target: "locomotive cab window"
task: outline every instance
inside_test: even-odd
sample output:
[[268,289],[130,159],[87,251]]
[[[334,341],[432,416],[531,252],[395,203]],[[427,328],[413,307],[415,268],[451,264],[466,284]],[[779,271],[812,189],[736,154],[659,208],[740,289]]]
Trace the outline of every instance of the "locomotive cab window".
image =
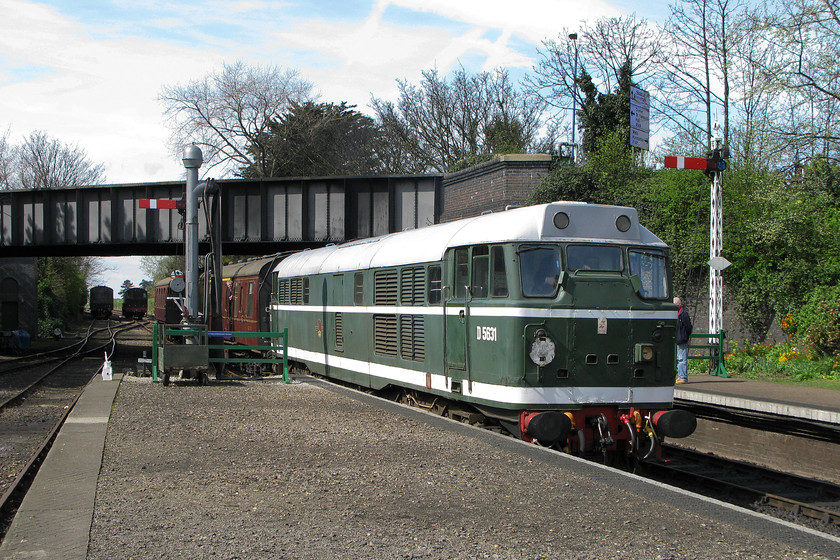
[[462,248],[455,251],[455,261],[454,294],[454,299],[465,299],[466,293],[466,287],[469,281],[469,271],[468,248]]
[[428,294],[427,296],[429,305],[436,305],[440,304],[441,300],[442,281],[441,274],[441,269],[440,265],[433,265],[428,267],[428,285],[427,290]]
[[488,246],[477,246],[472,249],[472,265],[471,296],[475,298],[487,298],[489,290],[489,274],[490,270],[489,263],[490,259]]
[[354,274],[354,305],[359,306],[363,305],[364,301],[364,277],[362,272],[358,272]]
[[567,249],[567,258],[568,268],[573,271],[584,270],[621,272],[623,268],[621,248],[616,246],[576,245],[570,245]]
[[630,249],[628,253],[630,268],[630,274],[638,277],[641,285],[639,292],[640,297],[648,299],[668,299],[670,290],[667,269],[667,259],[665,255],[659,252],[636,249]]
[[520,274],[522,285],[522,292],[525,297],[552,297],[556,294],[561,267],[559,249],[555,247],[543,246],[522,246],[519,250]]
[[503,248],[499,246],[494,246],[491,251],[491,295],[494,297],[508,297],[508,287],[505,258]]

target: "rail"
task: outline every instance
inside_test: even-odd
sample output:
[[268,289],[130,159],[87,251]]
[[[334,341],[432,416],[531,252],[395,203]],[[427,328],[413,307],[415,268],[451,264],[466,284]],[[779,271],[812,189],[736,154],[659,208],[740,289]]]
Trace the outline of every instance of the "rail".
[[[152,374],[153,382],[158,382],[158,369],[197,367],[206,367],[211,363],[269,363],[282,365],[284,383],[289,383],[288,348],[288,328],[278,331],[210,331],[206,325],[198,324],[154,324],[153,329],[152,362]],[[272,340],[271,344],[244,345],[237,344],[236,349],[246,351],[258,351],[269,350],[280,356],[269,358],[236,358],[213,355],[215,350],[230,350],[232,346],[224,344],[209,344],[210,339],[229,338],[233,337],[266,338]]]
[[[729,377],[725,365],[725,355],[724,350],[725,332],[722,328],[717,334],[711,333],[694,333],[690,335],[690,339],[708,339],[708,344],[688,344],[688,360],[710,360],[709,371],[710,375],[722,377]],[[706,350],[706,354],[691,355],[691,350]]]

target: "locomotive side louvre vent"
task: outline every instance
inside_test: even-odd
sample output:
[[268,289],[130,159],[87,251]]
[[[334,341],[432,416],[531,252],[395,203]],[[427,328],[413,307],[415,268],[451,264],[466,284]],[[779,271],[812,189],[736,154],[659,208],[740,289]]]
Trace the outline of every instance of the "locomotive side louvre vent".
[[424,317],[421,315],[401,315],[399,319],[400,341],[400,355],[404,360],[425,361],[425,348]]
[[397,319],[396,315],[388,314],[386,315],[374,315],[373,319],[374,325],[374,349],[376,354],[397,357]]
[[397,305],[397,273],[394,269],[389,271],[377,271],[374,276],[375,280],[374,287],[374,305]]
[[303,282],[301,278],[295,278],[291,280],[290,293],[290,304],[295,305],[303,305]]
[[425,269],[422,267],[415,267],[411,268],[405,268],[400,271],[400,305],[423,305],[425,299],[424,295],[425,289]]
[[291,302],[290,287],[290,283],[288,279],[278,281],[278,303],[282,305],[289,305]]
[[343,316],[341,312],[337,312],[335,315],[335,349],[338,351],[344,351],[343,323]]

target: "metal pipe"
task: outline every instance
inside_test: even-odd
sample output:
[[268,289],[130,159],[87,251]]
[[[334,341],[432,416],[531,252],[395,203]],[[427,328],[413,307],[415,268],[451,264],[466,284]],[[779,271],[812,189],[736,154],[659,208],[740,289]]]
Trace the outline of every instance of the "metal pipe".
[[197,194],[198,172],[203,160],[202,152],[197,146],[191,145],[185,149],[182,160],[186,170],[185,260],[186,267],[185,276],[186,287],[185,296],[185,308],[183,313],[185,322],[189,322],[197,314],[198,296],[198,198]]

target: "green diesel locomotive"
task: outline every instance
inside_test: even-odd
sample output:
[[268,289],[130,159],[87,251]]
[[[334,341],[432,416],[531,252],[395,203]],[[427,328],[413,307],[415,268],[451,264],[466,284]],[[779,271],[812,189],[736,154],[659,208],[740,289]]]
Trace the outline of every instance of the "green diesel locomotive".
[[311,372],[377,390],[396,389],[402,398],[463,419],[489,418],[523,439],[576,452],[623,450],[649,456],[662,436],[681,437],[691,434],[697,422],[689,412],[671,409],[674,389],[677,310],[672,303],[667,245],[640,224],[634,208],[557,201],[294,254],[274,268],[271,318],[274,328],[289,327],[289,358]]

